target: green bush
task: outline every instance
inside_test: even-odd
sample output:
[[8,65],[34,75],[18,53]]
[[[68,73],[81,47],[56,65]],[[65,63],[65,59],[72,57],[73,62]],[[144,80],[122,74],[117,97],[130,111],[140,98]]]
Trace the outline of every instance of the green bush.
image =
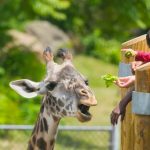
[[84,46],[85,46],[85,53],[88,55],[90,55],[105,61],[108,62],[115,64],[118,64],[119,60],[119,52],[120,46],[119,48],[120,43],[115,40],[109,40],[103,39],[100,35],[98,31],[95,31],[95,32],[85,37],[84,37],[82,41]]
[[[38,97],[30,100],[23,98],[13,91],[9,86],[9,82],[13,80],[25,78],[30,79],[34,81],[41,81],[43,77],[45,74],[45,65],[41,63],[35,54],[22,48],[23,47],[18,47],[20,48],[15,48],[11,49],[7,52],[4,52],[0,53],[0,92],[0,106],[1,106],[0,110],[1,114],[0,123],[29,123],[35,122],[35,117],[40,107],[40,98]],[[26,118],[26,120],[23,119]]]

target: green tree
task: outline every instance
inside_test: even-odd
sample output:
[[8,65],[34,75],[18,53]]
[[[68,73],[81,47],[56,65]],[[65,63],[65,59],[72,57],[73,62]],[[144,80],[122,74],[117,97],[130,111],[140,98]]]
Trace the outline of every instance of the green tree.
[[146,33],[150,25],[150,2],[147,0],[125,0],[127,1],[119,0],[89,0],[71,0],[71,6],[66,10],[67,17],[67,21],[62,21],[64,22],[59,25],[67,31],[72,32],[73,38],[78,36],[78,43],[77,48],[85,49],[86,53],[102,59],[110,62],[117,63],[119,59],[118,58],[119,45],[124,41],[128,40],[133,37],[138,36],[138,31],[142,34]]
[[48,17],[53,18],[57,20],[62,20],[66,19],[66,16],[64,12],[62,12],[70,6],[70,4],[69,0],[29,0],[23,1],[25,0],[14,0],[13,2],[10,0],[2,0],[0,6],[0,15],[1,21],[0,28],[18,27],[22,25],[20,24],[23,23],[26,21],[34,19],[39,19],[42,17]]

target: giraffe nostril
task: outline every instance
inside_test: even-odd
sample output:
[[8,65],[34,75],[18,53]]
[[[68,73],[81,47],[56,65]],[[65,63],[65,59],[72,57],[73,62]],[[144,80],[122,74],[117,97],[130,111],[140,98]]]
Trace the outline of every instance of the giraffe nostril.
[[81,89],[80,92],[80,94],[85,96],[88,95],[87,91],[83,89]]

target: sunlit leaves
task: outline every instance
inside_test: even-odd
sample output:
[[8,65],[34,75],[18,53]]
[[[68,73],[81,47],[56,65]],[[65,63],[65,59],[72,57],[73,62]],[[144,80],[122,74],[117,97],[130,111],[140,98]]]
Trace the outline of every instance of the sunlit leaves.
[[42,16],[50,16],[54,18],[59,20],[63,20],[67,18],[66,17],[65,13],[64,13],[61,11],[66,9],[70,6],[70,2],[65,0],[33,0],[35,1],[31,1],[31,5],[32,5],[34,11],[38,14]]
[[4,68],[0,67],[0,76],[4,75],[5,73],[5,72]]

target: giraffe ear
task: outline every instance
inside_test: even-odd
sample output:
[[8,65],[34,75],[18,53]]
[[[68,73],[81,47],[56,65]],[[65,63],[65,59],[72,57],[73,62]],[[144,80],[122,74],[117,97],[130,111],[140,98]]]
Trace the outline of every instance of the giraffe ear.
[[9,83],[10,87],[16,91],[17,93],[26,98],[32,98],[37,96],[38,94],[38,93],[40,86],[40,82],[34,82],[30,80],[26,79],[21,79],[23,80],[19,80],[13,81]]

